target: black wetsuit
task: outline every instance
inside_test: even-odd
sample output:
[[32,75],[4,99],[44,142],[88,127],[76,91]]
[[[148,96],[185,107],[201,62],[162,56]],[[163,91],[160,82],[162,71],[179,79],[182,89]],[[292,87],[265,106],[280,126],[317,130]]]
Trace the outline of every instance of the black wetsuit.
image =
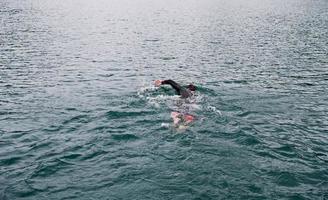
[[181,86],[179,84],[172,80],[165,80],[161,82],[163,83],[161,84],[167,84],[172,86],[170,87],[173,87],[176,91],[179,96],[180,94],[182,98],[187,98],[191,96],[192,96],[191,90],[190,92],[188,89]]

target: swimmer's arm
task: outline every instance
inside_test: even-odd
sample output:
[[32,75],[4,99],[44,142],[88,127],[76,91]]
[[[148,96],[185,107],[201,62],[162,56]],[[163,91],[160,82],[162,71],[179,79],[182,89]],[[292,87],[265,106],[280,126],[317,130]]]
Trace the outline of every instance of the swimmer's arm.
[[176,92],[180,95],[183,88],[179,84],[172,80],[165,80],[160,83],[162,84],[167,84],[169,85],[176,90]]

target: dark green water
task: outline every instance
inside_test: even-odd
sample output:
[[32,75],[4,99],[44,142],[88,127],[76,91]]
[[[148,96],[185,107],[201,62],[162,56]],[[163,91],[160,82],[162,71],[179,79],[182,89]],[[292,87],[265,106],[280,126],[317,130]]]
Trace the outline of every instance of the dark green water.
[[[190,0],[121,0],[99,1],[76,0],[61,1],[41,0],[0,0],[0,200],[27,199],[234,199],[328,199],[328,4],[327,0],[206,0],[202,1]],[[170,112],[176,109],[178,99],[169,88],[153,89],[153,80],[171,78],[183,84],[194,83],[199,87],[192,108],[197,119],[186,131],[179,131],[171,126]]]

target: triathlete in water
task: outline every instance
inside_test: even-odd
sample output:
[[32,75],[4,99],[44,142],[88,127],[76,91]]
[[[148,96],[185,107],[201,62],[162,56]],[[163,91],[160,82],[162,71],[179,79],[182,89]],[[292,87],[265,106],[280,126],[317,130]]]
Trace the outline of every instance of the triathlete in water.
[[[155,82],[155,86],[159,87],[159,86],[168,84],[169,85],[176,90],[177,94],[181,96],[181,98],[185,98],[185,99],[190,97],[193,96],[194,92],[196,89],[196,87],[194,85],[190,84],[186,87],[184,87],[172,80],[156,80]],[[178,127],[187,125],[195,120],[195,117],[192,115],[180,112],[173,111],[175,112],[171,112],[171,116],[173,120],[174,125],[178,126],[180,126]]]

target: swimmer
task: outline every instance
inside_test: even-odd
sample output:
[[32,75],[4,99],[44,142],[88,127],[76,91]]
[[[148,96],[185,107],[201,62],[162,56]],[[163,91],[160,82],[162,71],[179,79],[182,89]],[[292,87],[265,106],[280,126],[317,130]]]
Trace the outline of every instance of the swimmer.
[[172,80],[156,80],[155,82],[155,86],[159,87],[159,86],[167,84],[171,86],[171,87],[175,89],[178,95],[181,95],[181,98],[187,98],[192,96],[194,91],[196,90],[196,88],[193,84],[189,84],[186,88],[184,87],[183,87],[174,81]]
[[[190,84],[185,88],[186,87],[183,87],[174,81],[172,80],[156,80],[155,82],[155,86],[159,87],[159,86],[167,84],[171,86],[171,87],[175,89],[178,95],[181,95],[181,98],[188,98],[194,95],[194,90],[195,92],[196,88],[194,85]],[[180,129],[182,128],[185,129],[187,125],[194,121],[195,119],[196,118],[192,115],[174,111],[175,112],[171,112],[171,117],[173,120],[173,124]]]

